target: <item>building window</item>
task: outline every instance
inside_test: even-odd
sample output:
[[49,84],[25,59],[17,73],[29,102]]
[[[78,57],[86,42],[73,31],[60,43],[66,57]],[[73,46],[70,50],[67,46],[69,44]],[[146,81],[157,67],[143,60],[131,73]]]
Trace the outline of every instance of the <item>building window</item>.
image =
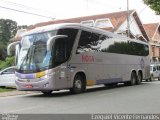
[[89,20],[85,21],[81,21],[81,24],[91,27],[94,27],[94,20]]
[[100,28],[114,28],[109,18],[104,18],[106,19],[97,19],[95,22],[95,27]]

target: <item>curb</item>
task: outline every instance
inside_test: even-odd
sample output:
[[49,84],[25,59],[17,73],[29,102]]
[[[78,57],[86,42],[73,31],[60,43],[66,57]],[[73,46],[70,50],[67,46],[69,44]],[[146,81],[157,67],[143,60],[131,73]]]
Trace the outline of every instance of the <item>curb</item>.
[[12,90],[14,91],[4,92],[0,93],[0,99],[2,97],[13,96],[20,95],[24,95],[34,93],[29,91],[24,91]]

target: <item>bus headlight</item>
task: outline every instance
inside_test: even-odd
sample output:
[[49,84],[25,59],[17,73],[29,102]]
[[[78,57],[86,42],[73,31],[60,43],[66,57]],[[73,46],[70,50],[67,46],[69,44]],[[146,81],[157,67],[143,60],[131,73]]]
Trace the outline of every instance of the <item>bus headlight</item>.
[[49,78],[48,74],[46,76],[45,74],[42,78],[41,76],[41,79],[48,79]]

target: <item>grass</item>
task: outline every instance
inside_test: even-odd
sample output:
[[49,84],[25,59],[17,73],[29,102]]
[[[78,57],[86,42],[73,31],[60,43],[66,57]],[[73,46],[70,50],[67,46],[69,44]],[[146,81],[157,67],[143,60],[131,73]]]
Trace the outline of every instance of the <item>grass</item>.
[[15,88],[5,87],[0,87],[0,93],[5,92],[7,92],[15,90]]

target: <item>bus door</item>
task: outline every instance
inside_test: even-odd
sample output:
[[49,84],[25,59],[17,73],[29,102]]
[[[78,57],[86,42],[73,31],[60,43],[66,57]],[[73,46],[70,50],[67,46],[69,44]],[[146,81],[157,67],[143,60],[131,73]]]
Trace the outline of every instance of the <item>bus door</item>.
[[57,89],[64,88],[68,88],[70,84],[69,85],[70,75],[67,65],[68,67],[68,63],[67,61],[70,55],[69,54],[71,53],[68,53],[68,49],[67,40],[66,38],[59,38],[55,40],[54,51],[54,58],[55,74],[55,78],[56,82],[55,80],[56,85],[55,85]]

